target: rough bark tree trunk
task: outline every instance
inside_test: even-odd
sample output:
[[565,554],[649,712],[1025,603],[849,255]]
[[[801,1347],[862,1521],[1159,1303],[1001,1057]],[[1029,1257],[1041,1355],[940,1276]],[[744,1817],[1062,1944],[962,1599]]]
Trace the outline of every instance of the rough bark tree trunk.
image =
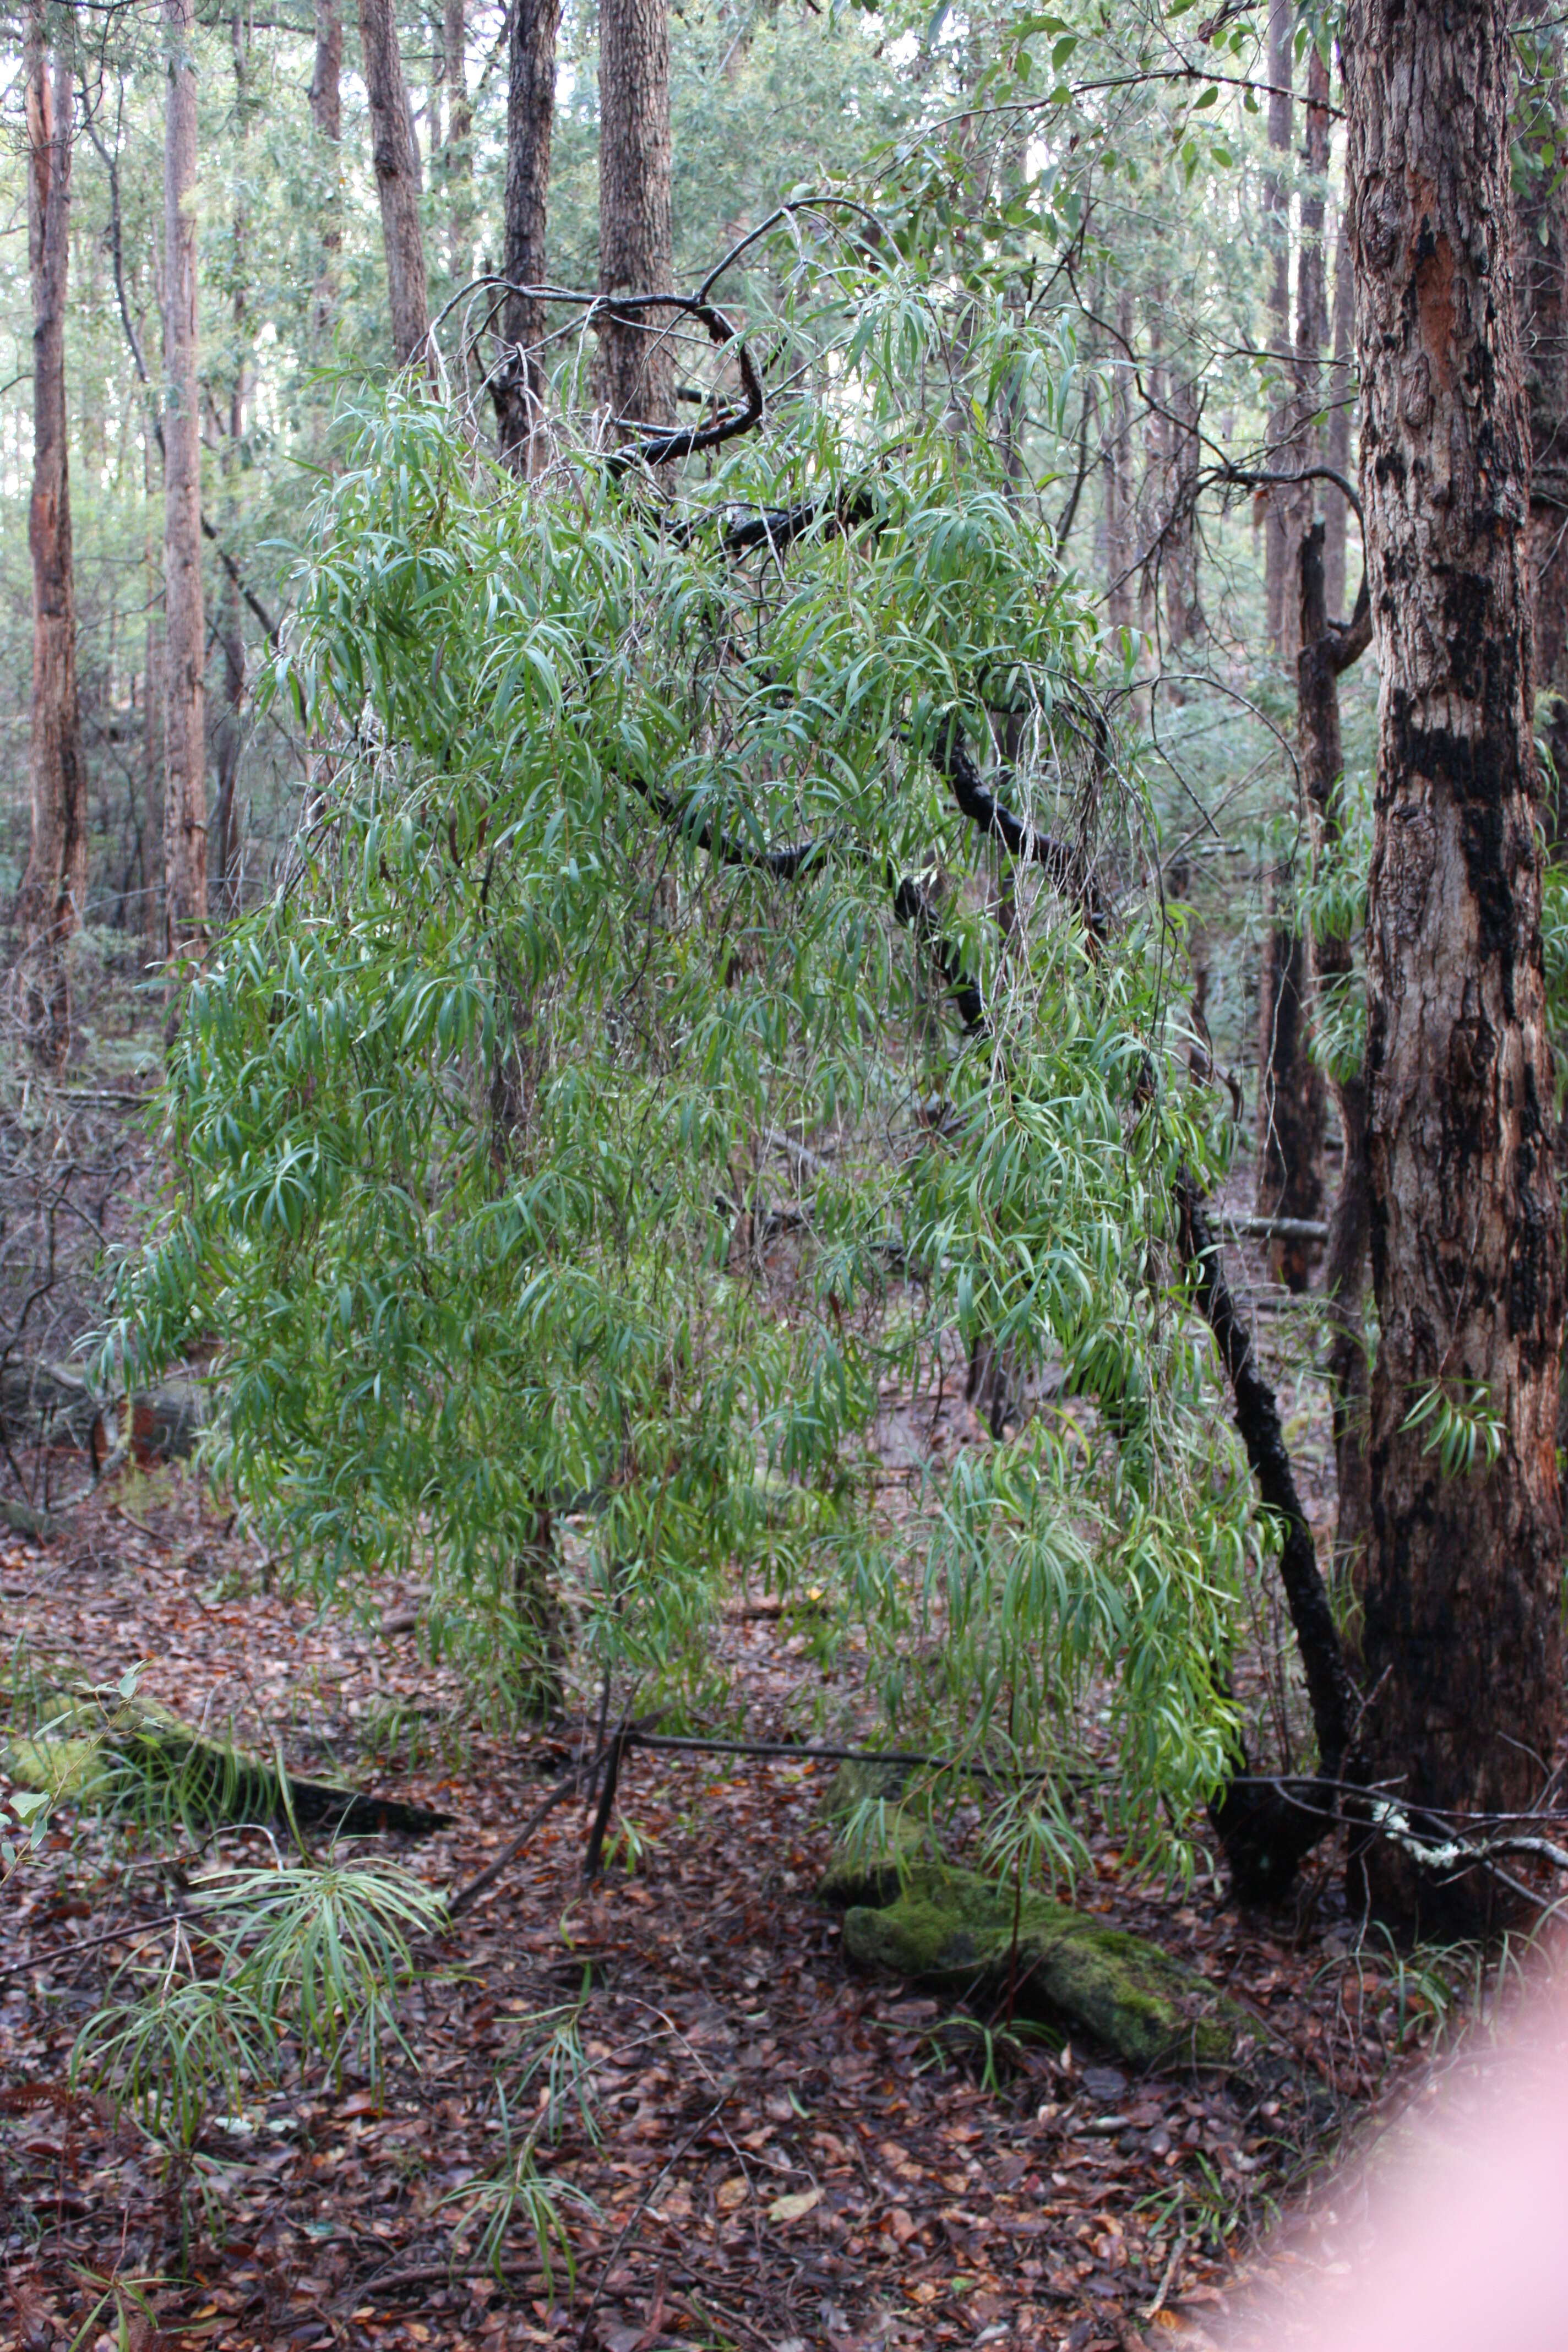
[[[1272,275],[1268,301],[1270,350],[1279,380],[1267,423],[1269,469],[1285,470],[1292,428],[1290,389],[1292,361],[1289,329],[1290,193],[1285,171],[1291,145],[1294,12],[1289,0],[1268,0],[1268,146],[1275,160],[1264,181],[1265,226],[1272,254]],[[1291,610],[1291,492],[1277,488],[1265,492],[1265,572],[1267,634],[1270,650],[1286,660],[1292,655],[1293,616]]]
[[[600,295],[650,294],[673,289],[668,0],[600,0]],[[674,424],[674,353],[659,313],[644,311],[633,318],[610,310],[601,316],[599,362],[601,397],[621,438],[632,424],[662,426]]]
[[404,369],[422,352],[429,325],[426,263],[419,208],[420,168],[401,58],[392,0],[357,0],[363,62],[372,127],[372,153],[379,196],[388,285],[388,303],[395,366]]
[[1535,589],[1536,686],[1543,699],[1541,728],[1556,773],[1556,792],[1549,814],[1549,833],[1559,855],[1568,841],[1568,246],[1562,189],[1553,187],[1552,171],[1540,171],[1521,205],[1518,273],[1522,310],[1531,450],[1531,537]]
[[[515,288],[539,288],[545,279],[548,189],[553,120],[556,43],[560,0],[515,0],[509,35],[508,151],[505,197],[503,274]],[[536,470],[543,449],[545,366],[538,348],[547,325],[544,304],[531,293],[510,294],[501,319],[507,352],[493,378],[500,456],[526,474]]]
[[[1563,1297],[1560,1216],[1551,1149],[1552,1079],[1543,1007],[1528,556],[1529,425],[1516,299],[1508,122],[1510,42],[1506,0],[1454,0],[1444,11],[1393,0],[1350,0],[1344,50],[1363,422],[1362,464],[1372,608],[1381,669],[1377,799],[1368,908],[1368,1156],[1372,1257],[1381,1336],[1369,1406],[1373,1514],[1364,1594],[1365,1769],[1409,1806],[1509,1811],[1531,1804],[1548,1771],[1562,1717],[1562,1535],[1554,1447]],[[1363,1857],[1370,1895],[1384,1916],[1472,1927],[1485,1916],[1485,1883],[1420,1881],[1400,1849],[1383,1840]],[[1496,1465],[1448,1476],[1412,1408],[1439,1389],[1459,1409],[1483,1402],[1499,1434]]]
[[312,334],[318,344],[328,339],[336,312],[342,239],[342,193],[341,89],[342,30],[336,0],[316,0],[314,67],[309,95],[312,121],[317,136],[328,146],[330,178],[324,195],[320,231],[321,267],[312,299]]
[[195,194],[197,99],[194,58],[195,0],[164,0],[168,79],[164,163],[164,509],[165,673],[164,707],[164,943],[167,955],[201,954],[208,936],[205,718],[205,624],[202,564]]
[[28,1043],[47,1066],[61,1065],[70,1046],[70,1003],[64,950],[82,919],[87,877],[87,783],[82,760],[76,661],[76,621],[66,412],[65,334],[74,114],[73,60],[70,42],[61,37],[50,56],[44,5],[34,0],[27,9],[25,35],[28,248],[33,307],[34,467],[28,531],[32,564],[33,645],[29,746],[30,846],[16,909],[23,944],[20,975],[22,1006]]

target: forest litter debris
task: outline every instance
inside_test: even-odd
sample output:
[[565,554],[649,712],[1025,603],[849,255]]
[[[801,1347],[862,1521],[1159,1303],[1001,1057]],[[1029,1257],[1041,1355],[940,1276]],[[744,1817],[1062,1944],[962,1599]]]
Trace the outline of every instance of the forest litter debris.
[[[1240,2251],[1258,2239],[1311,2153],[1384,2078],[1399,2025],[1394,1983],[1305,1898],[1297,1923],[1240,1917],[1209,1884],[1171,1897],[1130,1881],[1109,1833],[1079,1900],[1099,1924],[1149,1937],[1289,2053],[1311,2095],[1293,2100],[1180,2070],[1147,2077],[1094,2050],[859,1970],[815,1888],[831,1850],[824,1773],[790,1761],[631,1753],[619,1790],[625,1832],[601,1883],[584,1888],[584,1804],[567,1802],[439,1947],[401,2005],[405,2039],[377,2092],[353,2070],[211,2113],[195,2150],[199,2194],[186,2270],[162,2148],[67,2075],[73,2042],[121,1963],[153,1950],[195,1876],[226,1862],[265,1863],[277,1832],[252,1825],[206,1831],[199,1852],[66,1806],[7,1884],[0,1920],[0,2352],[68,2346],[100,2303],[133,2347],[421,2346],[479,2352],[512,2345],[882,2347],[993,2342],[1072,2351],[1207,2342]],[[84,1509],[66,1538],[0,1551],[0,1589],[11,1639],[103,1685],[139,1664],[143,1698],[307,1773],[360,1780],[452,1819],[403,1856],[433,1887],[463,1883],[498,1853],[567,1755],[558,1734],[509,1738],[477,1727],[456,1674],[416,1643],[269,1588],[270,1570],[191,1475],[168,1470]],[[470,2205],[503,2153],[493,2082],[541,2012],[573,2012],[583,2077],[537,2154],[542,2178],[574,2189],[549,2273],[520,2221],[484,2261]],[[852,1690],[853,1659],[823,1667],[784,1621],[737,1610],[720,1635],[750,1734],[787,1736],[804,1677]],[[382,1622],[416,1620],[418,1595],[389,1583]]]

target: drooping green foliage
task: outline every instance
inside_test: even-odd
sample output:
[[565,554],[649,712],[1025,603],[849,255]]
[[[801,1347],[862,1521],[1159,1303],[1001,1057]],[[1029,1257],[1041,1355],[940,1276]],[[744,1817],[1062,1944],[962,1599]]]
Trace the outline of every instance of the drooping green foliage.
[[[1010,466],[1012,417],[1067,398],[1074,359],[1064,337],[968,306],[957,331],[913,277],[832,286],[809,320],[820,391],[673,489],[571,454],[527,489],[499,474],[435,402],[400,397],[357,420],[353,454],[323,505],[281,679],[319,750],[294,869],[194,986],[169,1092],[177,1194],[158,1247],[128,1279],[115,1345],[145,1363],[214,1341],[227,1399],[227,1469],[325,1582],[419,1558],[441,1612],[504,1602],[508,1637],[534,1666],[566,1621],[582,1659],[650,1696],[709,1688],[704,1635],[729,1563],[826,1591],[840,1623],[860,1623],[890,1717],[937,1740],[1018,1748],[1047,1767],[1020,1832],[1066,1852],[1058,1767],[1090,1703],[1105,1715],[1134,1815],[1155,1836],[1160,1795],[1188,1810],[1223,1774],[1230,1716],[1220,1688],[1237,1586],[1261,1538],[1171,1251],[1170,1171],[1208,1160],[1208,1101],[1181,1090],[1134,786],[1096,700],[1100,629]],[[950,1333],[1001,1352],[1037,1405],[1011,1439],[966,1455],[898,1528],[880,1513],[869,1442],[886,1373],[934,1367]],[[1013,862],[949,788],[956,729],[1049,854]]]

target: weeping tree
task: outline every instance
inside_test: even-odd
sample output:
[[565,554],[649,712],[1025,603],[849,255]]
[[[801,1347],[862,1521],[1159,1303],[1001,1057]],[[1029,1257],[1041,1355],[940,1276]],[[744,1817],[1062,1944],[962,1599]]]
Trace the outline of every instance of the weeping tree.
[[[1075,358],[1064,330],[973,291],[956,320],[930,278],[798,215],[773,263],[786,296],[766,330],[793,392],[773,406],[710,280],[683,305],[700,423],[611,454],[555,419],[551,465],[524,482],[485,453],[480,405],[406,392],[363,416],[324,498],[277,684],[334,756],[277,896],[229,935],[194,992],[169,1085],[174,1206],[124,1286],[114,1348],[145,1368],[216,1339],[229,1475],[323,1587],[419,1560],[436,1627],[500,1629],[523,1687],[579,1675],[616,1705],[699,1708],[714,1691],[707,1631],[736,1561],[786,1594],[807,1582],[867,1634],[868,1673],[899,1740],[1029,1764],[1028,1798],[1006,1814],[1016,1843],[1070,1864],[1069,1787],[1090,1710],[1109,1732],[1128,1836],[1165,1853],[1235,1771],[1245,1743],[1228,1678],[1245,1585],[1281,1549],[1293,1594],[1317,1573],[1272,1409],[1221,1278],[1201,1202],[1229,1129],[1187,1074],[1139,794],[1106,713],[1106,647],[1020,465],[1015,420],[1068,415]],[[1011,1435],[929,1474],[915,1520],[894,1528],[879,1508],[872,1439],[883,1384],[920,1383],[981,1338],[1007,1349],[1030,1407]],[[1215,1401],[1221,1370],[1233,1380],[1265,1508]]]

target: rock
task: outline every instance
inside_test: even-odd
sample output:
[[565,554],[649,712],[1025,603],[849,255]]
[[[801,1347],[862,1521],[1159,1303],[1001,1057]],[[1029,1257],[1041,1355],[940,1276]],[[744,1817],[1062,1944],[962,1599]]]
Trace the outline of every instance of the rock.
[[[1216,1989],[1143,1938],[1104,1926],[1042,1895],[1028,1895],[1018,1910],[1015,2007],[1020,2015],[1062,2022],[1085,2032],[1125,2063],[1142,2069],[1184,2063],[1231,2074],[1243,2073],[1262,2052],[1263,2035],[1256,2020]],[[1005,1999],[1014,1977],[1015,1897],[1013,1890],[942,1864],[922,1862],[907,1870],[896,1899],[882,1906],[861,1905],[847,1910],[844,1925],[845,1946],[855,1959],[951,1995]]]

